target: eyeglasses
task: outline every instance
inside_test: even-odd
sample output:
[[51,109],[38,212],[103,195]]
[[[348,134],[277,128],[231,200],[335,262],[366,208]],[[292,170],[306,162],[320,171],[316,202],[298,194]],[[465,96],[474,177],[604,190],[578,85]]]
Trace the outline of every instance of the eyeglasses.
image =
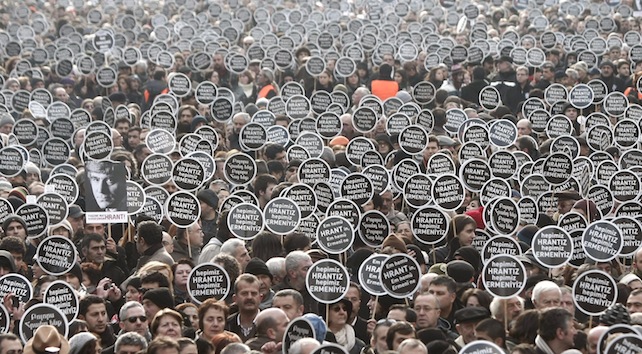
[[134,316],[126,319],[129,323],[136,323],[139,319],[141,322],[145,322],[147,321],[147,317],[145,316]]

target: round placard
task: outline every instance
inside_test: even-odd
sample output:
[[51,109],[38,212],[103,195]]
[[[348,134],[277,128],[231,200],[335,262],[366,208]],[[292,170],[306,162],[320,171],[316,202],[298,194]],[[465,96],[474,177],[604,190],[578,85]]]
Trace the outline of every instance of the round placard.
[[485,263],[482,272],[482,281],[486,290],[493,296],[503,299],[507,299],[517,295],[522,291],[526,284],[526,270],[524,266],[518,259],[513,256],[507,255],[495,255]]
[[345,297],[349,289],[350,279],[349,275],[345,267],[340,263],[332,259],[324,259],[316,262],[309,268],[306,277],[306,287],[310,295],[318,302],[326,304],[331,304],[336,302]]
[[381,283],[387,294],[395,298],[401,299],[411,297],[420,287],[421,268],[415,259],[407,254],[398,253],[392,255],[383,261],[381,266],[380,279]]
[[206,300],[212,298],[218,300],[225,299],[229,293],[231,287],[230,278],[226,270],[218,264],[210,263],[202,263],[193,268],[188,277],[187,289],[191,299],[199,305]]
[[180,228],[187,228],[198,222],[201,212],[200,202],[196,196],[192,193],[179,191],[174,193],[168,197],[165,204],[164,213],[170,222]]

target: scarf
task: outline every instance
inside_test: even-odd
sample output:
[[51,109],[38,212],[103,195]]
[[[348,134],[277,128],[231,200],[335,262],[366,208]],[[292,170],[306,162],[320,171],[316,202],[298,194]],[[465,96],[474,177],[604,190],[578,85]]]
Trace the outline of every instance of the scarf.
[[538,334],[535,340],[536,347],[543,351],[546,354],[555,354],[554,352],[548,345],[543,338],[541,338]]
[[253,83],[245,84],[243,84],[239,83],[238,86],[241,87],[246,97],[251,97],[252,95],[254,86]]
[[354,329],[349,325],[345,324],[342,329],[334,333],[338,344],[342,345],[349,350],[353,348],[356,342]]

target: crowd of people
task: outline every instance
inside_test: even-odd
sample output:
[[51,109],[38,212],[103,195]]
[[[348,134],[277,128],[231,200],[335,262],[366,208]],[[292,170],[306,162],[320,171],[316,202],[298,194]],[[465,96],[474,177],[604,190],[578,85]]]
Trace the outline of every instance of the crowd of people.
[[[602,354],[620,336],[632,333],[638,338],[628,352],[642,352],[642,256],[639,151],[642,74],[640,3],[632,1],[370,1],[111,1],[99,2],[30,0],[21,5],[5,2],[0,14],[2,50],[0,124],[3,152],[25,152],[21,170],[0,166],[0,201],[3,207],[0,244],[0,325],[6,324],[7,333],[0,334],[0,354],[209,354],[266,353],[309,354],[335,343],[348,354],[454,354],[474,343],[509,354]],[[292,233],[276,234],[264,228],[247,240],[232,232],[230,210],[242,202],[264,209],[269,202],[312,178],[299,172],[306,160],[321,161],[331,169],[311,188],[317,194],[313,209]],[[483,244],[499,233],[493,206],[497,198],[510,198],[519,206],[534,204],[535,213],[517,212],[509,236],[518,247],[516,258],[526,270],[520,292],[500,298],[486,289],[482,274],[488,261]],[[395,255],[409,254],[422,269],[417,288],[403,298],[369,293],[360,276],[361,265],[373,254]],[[59,279],[73,287],[78,299],[77,311],[64,330],[50,325],[40,326],[26,339],[23,323],[31,307],[44,302],[46,289]],[[352,277],[342,299],[323,305],[310,292],[306,281],[311,265],[322,259],[337,259]],[[414,174],[427,176],[452,175],[463,188],[453,196],[456,208],[411,199],[404,183]],[[617,250],[607,261],[581,249],[583,233],[592,223],[629,216],[619,235],[628,252]],[[574,285],[579,276],[595,269],[616,284],[614,301],[592,317],[578,305]],[[557,226],[577,243],[572,260],[556,267],[545,266],[533,248],[533,240],[544,227]],[[173,166],[146,171],[164,155],[174,164],[196,152],[209,154],[201,186],[190,191],[172,178],[154,183]],[[191,294],[190,275],[196,266],[210,262],[224,269],[231,285],[227,296],[199,301]],[[45,266],[38,245],[53,234],[72,240],[77,252],[73,265],[60,276]],[[317,242],[318,222],[335,214],[354,222],[347,252],[334,252]],[[179,224],[146,203],[151,195],[159,206],[184,190],[196,196],[198,216],[189,226]],[[65,196],[65,217],[36,231],[34,217],[19,213],[45,193]],[[348,176],[368,176],[365,202],[349,200],[354,209],[327,211],[329,202],[349,198],[341,183]],[[427,206],[439,209],[447,220],[441,236],[427,242],[413,216]],[[256,163],[246,184],[235,186],[228,160],[240,154],[248,155]],[[552,183],[543,166],[551,154],[566,154],[571,162],[562,183]],[[289,323],[303,317],[314,329],[314,337],[283,343]],[[23,302],[3,279],[18,273],[31,283],[33,297]],[[164,152],[146,138],[161,128],[171,133],[176,147]],[[107,156],[96,158],[85,138],[105,130]],[[362,215],[382,215],[383,237],[368,236]],[[634,190],[624,194],[610,178],[619,171],[632,171]],[[96,223],[92,212],[130,212],[125,223]],[[504,122],[509,144],[501,145],[488,131],[495,122]],[[426,133],[410,143],[399,138],[408,125]],[[472,159],[487,167],[464,177],[459,168]],[[145,192],[145,208],[131,206],[136,185]],[[494,166],[488,161],[506,151],[515,164]],[[482,187],[479,182],[501,177],[508,189]],[[64,139],[69,150],[44,147],[51,137]],[[65,189],[51,179],[64,173],[76,180]],[[304,133],[314,134],[323,147],[296,140]],[[263,136],[243,134],[246,125],[263,126]],[[590,87],[590,96],[571,95],[576,87]],[[49,154],[62,153],[67,161],[59,166]],[[73,124],[73,132],[59,128],[67,117]],[[362,107],[375,113],[371,122]]]

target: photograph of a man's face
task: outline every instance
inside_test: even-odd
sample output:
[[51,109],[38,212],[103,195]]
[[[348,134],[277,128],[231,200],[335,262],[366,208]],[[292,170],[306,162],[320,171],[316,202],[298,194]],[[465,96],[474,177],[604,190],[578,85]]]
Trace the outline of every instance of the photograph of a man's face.
[[127,211],[126,186],[126,182],[127,174],[123,162],[103,161],[86,161],[85,168],[86,181],[85,186],[86,206],[88,212],[95,211]]

